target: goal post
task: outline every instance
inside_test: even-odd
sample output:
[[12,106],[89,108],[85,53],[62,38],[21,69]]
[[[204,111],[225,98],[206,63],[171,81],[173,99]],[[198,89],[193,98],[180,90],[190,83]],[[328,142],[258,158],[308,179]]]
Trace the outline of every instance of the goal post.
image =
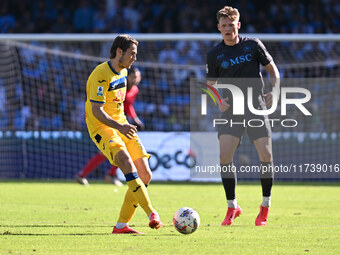
[[[82,168],[97,150],[90,140],[86,129],[84,111],[86,80],[96,65],[108,60],[110,47],[116,34],[1,34],[0,40],[0,178],[51,178],[70,179]],[[201,79],[205,77],[205,60],[208,50],[221,40],[220,34],[132,34],[139,42],[137,60],[133,65],[141,70],[142,80],[138,97],[135,104],[137,113],[146,126],[146,131],[140,133],[143,143],[153,156],[150,161],[156,180],[190,180],[189,169],[196,156],[190,149],[190,87],[190,78],[197,78]],[[255,37],[262,40],[278,66],[283,77],[310,77],[335,78],[340,76],[340,35],[322,34],[242,34],[242,36]],[[316,85],[312,93],[312,103],[319,112],[316,118],[305,129],[297,131],[278,129],[273,131],[273,138],[280,147],[276,149],[274,157],[279,155],[287,159],[296,157],[297,149],[308,148],[311,160],[316,155],[321,155],[332,162],[337,159],[340,151],[340,104],[340,87],[335,84],[325,87]],[[255,165],[257,156],[252,145],[246,141],[236,161],[246,160],[244,155],[251,155],[249,159]],[[90,178],[102,178],[109,165],[105,162]]]

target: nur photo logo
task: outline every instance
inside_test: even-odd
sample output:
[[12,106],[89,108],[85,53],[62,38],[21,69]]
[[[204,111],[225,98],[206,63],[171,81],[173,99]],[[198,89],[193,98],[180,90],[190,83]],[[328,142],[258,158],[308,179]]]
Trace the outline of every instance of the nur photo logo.
[[[304,105],[309,102],[311,98],[311,93],[308,89],[299,87],[281,87],[276,86],[272,88],[272,104],[268,110],[266,106],[261,109],[254,106],[253,98],[253,92],[254,88],[250,86],[247,87],[246,94],[237,86],[232,84],[217,84],[213,86],[202,83],[199,83],[205,85],[206,88],[199,88],[207,94],[202,94],[201,95],[201,115],[207,115],[207,95],[211,97],[215,105],[222,105],[222,100],[219,95],[217,89],[227,89],[231,94],[233,99],[231,104],[231,108],[226,111],[232,111],[232,116],[241,116],[246,114],[245,106],[249,112],[256,116],[267,116],[274,113],[277,109],[280,100],[280,116],[285,118],[288,114],[287,109],[290,104],[295,107],[305,116],[312,116],[311,112]],[[298,121],[294,118],[286,119],[272,119],[268,118],[262,119],[253,118],[241,121],[242,122],[233,122],[232,119],[214,118],[212,123],[213,127],[220,125],[239,125],[253,127],[259,127],[268,123],[272,128],[276,123],[280,123],[282,127],[295,127],[298,125]]]

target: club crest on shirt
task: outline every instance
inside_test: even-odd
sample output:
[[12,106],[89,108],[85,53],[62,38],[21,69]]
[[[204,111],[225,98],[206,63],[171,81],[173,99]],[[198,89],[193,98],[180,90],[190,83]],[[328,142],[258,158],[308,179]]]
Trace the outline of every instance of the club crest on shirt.
[[228,61],[223,61],[221,64],[221,66],[225,69],[227,69],[229,65]]
[[97,96],[103,96],[103,87],[102,86],[98,86],[97,91]]
[[251,49],[251,47],[249,46],[245,46],[243,49],[244,52],[246,53],[250,51]]

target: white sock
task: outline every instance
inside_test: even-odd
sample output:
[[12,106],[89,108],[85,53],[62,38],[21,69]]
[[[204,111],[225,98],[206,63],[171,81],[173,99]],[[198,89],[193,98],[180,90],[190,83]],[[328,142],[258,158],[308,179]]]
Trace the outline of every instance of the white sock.
[[117,223],[116,226],[117,229],[121,229],[127,226],[129,224],[127,223]]
[[264,207],[268,207],[268,209],[271,205],[271,196],[267,197],[263,197],[262,206]]
[[238,200],[234,199],[232,200],[227,200],[228,206],[229,207],[233,208],[237,208],[237,204],[238,206],[237,201]]

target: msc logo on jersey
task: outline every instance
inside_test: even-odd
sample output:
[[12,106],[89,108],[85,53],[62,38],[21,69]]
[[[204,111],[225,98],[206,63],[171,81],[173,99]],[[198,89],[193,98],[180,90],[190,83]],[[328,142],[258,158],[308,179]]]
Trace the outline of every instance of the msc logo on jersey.
[[103,87],[102,86],[98,86],[97,91],[97,96],[103,96]]
[[244,55],[238,56],[233,59],[226,60],[221,63],[221,67],[225,69],[226,69],[230,66],[232,66],[240,64],[246,62],[250,62],[252,59],[252,54],[248,54]]

